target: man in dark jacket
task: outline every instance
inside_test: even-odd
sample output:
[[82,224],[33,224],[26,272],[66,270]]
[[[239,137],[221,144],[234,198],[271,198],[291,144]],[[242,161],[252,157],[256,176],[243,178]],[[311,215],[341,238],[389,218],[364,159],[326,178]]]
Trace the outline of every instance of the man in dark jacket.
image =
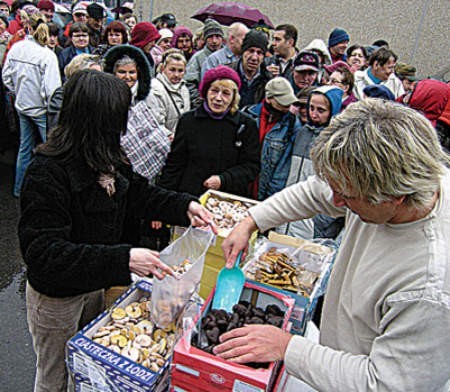
[[272,78],[272,74],[267,70],[263,61],[268,45],[267,36],[262,32],[255,30],[250,30],[246,35],[243,41],[242,48],[242,55],[241,59],[227,65],[238,73],[241,81],[241,87],[239,91],[241,98],[239,108],[259,103],[264,97],[264,89],[267,82]]
[[104,9],[101,5],[96,3],[93,3],[87,6],[88,17],[87,24],[89,28],[90,44],[91,46],[96,47],[100,44],[102,38],[103,30],[103,25],[106,14]]

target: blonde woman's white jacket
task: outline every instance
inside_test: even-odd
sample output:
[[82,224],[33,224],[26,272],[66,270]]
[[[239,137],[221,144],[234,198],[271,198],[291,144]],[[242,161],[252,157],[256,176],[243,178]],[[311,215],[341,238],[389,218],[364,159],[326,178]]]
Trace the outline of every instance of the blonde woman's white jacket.
[[175,85],[171,83],[164,74],[160,73],[151,81],[151,92],[155,99],[159,107],[157,118],[158,122],[166,127],[170,131],[174,134],[181,114],[182,114],[190,110],[190,102],[189,91],[183,79],[179,84]]
[[19,113],[32,117],[36,117],[45,114],[47,110],[47,104],[55,89],[61,86],[61,82],[57,57],[50,49],[37,43],[33,37],[28,36],[23,40],[18,42],[13,45],[7,55],[2,74],[2,78],[5,85],[11,92],[15,94],[15,107]]

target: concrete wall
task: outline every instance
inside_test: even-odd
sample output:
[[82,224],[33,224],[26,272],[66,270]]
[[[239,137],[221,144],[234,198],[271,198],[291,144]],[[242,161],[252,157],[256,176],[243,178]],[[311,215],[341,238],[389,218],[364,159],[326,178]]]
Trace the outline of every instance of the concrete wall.
[[[270,17],[273,24],[290,23],[295,25],[299,31],[298,47],[302,48],[315,38],[321,38],[326,41],[331,30],[337,26],[345,28],[349,32],[351,39],[350,43],[370,44],[377,39],[385,39],[399,56],[399,60],[410,63],[416,66],[420,75],[426,77],[434,74],[450,64],[450,0],[377,0],[343,0],[339,1],[321,0],[310,1],[294,0],[277,1],[273,0],[248,0],[243,2],[257,8]],[[196,10],[211,3],[213,1],[193,0],[174,1],[154,0],[135,0],[135,12],[143,16],[142,20],[148,20],[166,12],[173,12],[181,23],[193,29],[199,28],[202,24],[190,18]],[[449,73],[446,79],[450,79]]]

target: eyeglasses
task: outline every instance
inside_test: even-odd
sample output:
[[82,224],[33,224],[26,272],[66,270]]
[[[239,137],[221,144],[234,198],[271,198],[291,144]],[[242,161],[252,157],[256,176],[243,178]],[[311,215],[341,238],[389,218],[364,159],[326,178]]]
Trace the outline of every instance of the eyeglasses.
[[75,13],[73,14],[75,17],[82,18],[87,18],[87,15],[83,13]]
[[74,38],[86,38],[90,35],[86,34],[73,34],[72,36],[72,40]]
[[344,85],[347,84],[342,81],[335,79],[330,79],[329,82],[331,84],[340,84]]

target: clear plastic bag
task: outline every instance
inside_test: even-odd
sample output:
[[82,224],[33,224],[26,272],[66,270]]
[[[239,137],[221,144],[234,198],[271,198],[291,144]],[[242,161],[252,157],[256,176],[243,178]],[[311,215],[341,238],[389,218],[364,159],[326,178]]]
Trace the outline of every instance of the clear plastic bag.
[[194,293],[198,291],[204,265],[205,255],[214,237],[213,231],[198,229],[190,227],[183,235],[163,250],[160,254],[161,260],[170,266],[180,266],[184,261],[188,260],[190,264],[190,268],[177,279],[169,275],[161,280],[153,279],[152,302],[152,321],[160,328],[166,328],[176,321]]

